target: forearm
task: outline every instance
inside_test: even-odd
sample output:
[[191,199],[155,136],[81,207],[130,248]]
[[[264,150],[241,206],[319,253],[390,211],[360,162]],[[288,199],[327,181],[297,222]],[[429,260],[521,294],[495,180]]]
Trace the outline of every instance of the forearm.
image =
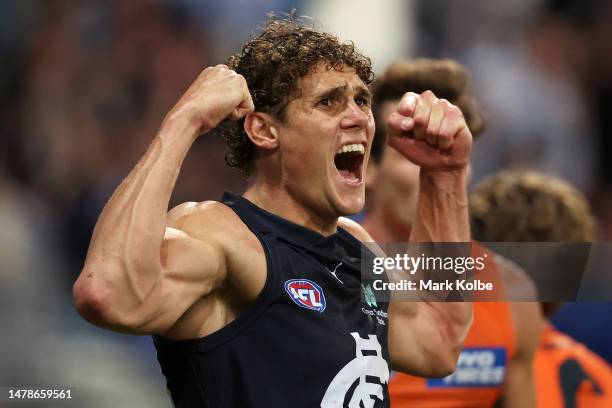
[[415,218],[410,238],[410,242],[470,242],[467,189],[467,169],[460,170],[432,172],[421,171],[420,176],[419,193]]
[[[454,305],[453,303],[401,302],[394,302],[389,305],[389,343],[392,362],[395,370],[422,377],[444,377],[451,374],[455,370],[457,361],[467,329],[463,324],[459,325],[452,321],[452,313],[447,313],[444,307]],[[464,333],[449,332],[449,329],[454,330],[463,327]],[[436,308],[441,305],[441,309]]]
[[[421,171],[420,178],[419,195],[416,215],[411,237],[412,242],[470,242],[467,194],[467,169],[450,171],[430,172]],[[472,305],[468,302],[441,302],[419,302],[419,318],[436,323],[432,325],[424,325],[430,329],[430,335],[440,340],[440,345],[448,355],[450,359],[455,359],[459,352],[472,321]]]
[[168,204],[182,163],[191,145],[197,136],[198,127],[190,121],[176,115],[167,118],[143,157],[115,191],[103,210],[96,225],[83,271],[77,283],[82,289],[92,285],[105,293],[114,303],[118,298],[124,307],[134,307],[148,295],[161,276],[160,251],[166,225],[166,216]]

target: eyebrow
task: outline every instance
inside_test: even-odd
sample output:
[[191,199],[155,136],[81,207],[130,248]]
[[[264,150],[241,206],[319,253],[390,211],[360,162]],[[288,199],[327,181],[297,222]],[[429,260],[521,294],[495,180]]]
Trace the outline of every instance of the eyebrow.
[[[316,99],[319,99],[336,97],[346,91],[349,87],[348,82],[344,84],[327,90],[316,96]],[[366,97],[371,100],[372,96],[371,91],[366,87],[360,85],[356,87],[356,96],[362,97]]]
[[358,86],[356,94],[361,97],[366,97],[371,100],[373,97],[373,96],[371,92],[367,87],[363,86],[359,85],[361,86]]

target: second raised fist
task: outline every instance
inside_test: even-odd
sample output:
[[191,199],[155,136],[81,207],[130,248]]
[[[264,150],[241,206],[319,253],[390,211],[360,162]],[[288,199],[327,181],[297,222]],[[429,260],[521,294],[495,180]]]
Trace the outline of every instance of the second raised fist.
[[460,109],[444,99],[439,99],[430,91],[426,91],[420,94],[409,92],[402,97],[395,110],[387,119],[389,138],[389,144],[397,150],[408,159],[425,170],[450,170],[463,168],[467,166],[472,144],[472,136]]

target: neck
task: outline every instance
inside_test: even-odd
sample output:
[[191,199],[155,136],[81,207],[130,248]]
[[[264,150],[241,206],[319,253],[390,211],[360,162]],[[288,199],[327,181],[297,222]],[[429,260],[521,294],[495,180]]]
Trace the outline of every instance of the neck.
[[401,221],[394,219],[391,215],[391,211],[387,212],[379,207],[375,207],[372,211],[367,214],[363,222],[363,226],[376,242],[409,242],[412,224],[405,225]]
[[290,191],[284,188],[273,185],[263,182],[256,177],[255,181],[248,184],[247,188],[243,196],[258,206],[276,215],[294,223],[305,227],[325,236],[328,236],[335,233],[337,228],[338,217],[323,216],[315,211],[309,209],[307,205],[292,195]]

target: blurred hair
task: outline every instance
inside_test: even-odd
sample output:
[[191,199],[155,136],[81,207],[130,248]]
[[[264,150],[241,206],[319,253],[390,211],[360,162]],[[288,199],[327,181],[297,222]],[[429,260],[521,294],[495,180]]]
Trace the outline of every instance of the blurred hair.
[[[298,85],[299,79],[312,72],[316,65],[321,62],[327,63],[327,69],[341,69],[346,66],[353,68],[364,83],[369,84],[373,79],[370,59],[359,53],[351,42],[342,43],[333,35],[321,32],[310,26],[304,25],[307,20],[290,18],[280,20],[271,14],[269,19],[259,35],[246,43],[239,54],[234,55],[229,58],[228,66],[245,77],[256,111],[268,113],[281,121],[285,121],[285,110],[290,101],[300,96]],[[224,121],[219,130],[225,139],[229,150],[226,159],[228,165],[239,169],[247,177],[253,172],[256,149],[244,130],[244,119],[236,122]]]
[[596,235],[595,222],[588,203],[581,193],[565,182],[556,178],[531,171],[503,171],[486,179],[477,185],[470,199],[470,213],[473,239],[485,242],[507,241],[512,242],[553,242],[557,241],[576,242],[586,242],[593,241]]
[[469,90],[469,73],[463,65],[453,60],[420,58],[412,60],[404,60],[393,63],[387,69],[373,84],[373,113],[377,126],[371,151],[372,158],[376,163],[381,159],[386,141],[386,133],[385,118],[380,118],[381,110],[385,102],[398,100],[407,92],[414,92],[419,94],[427,90],[431,91],[439,98],[443,98],[460,108],[466,120],[468,127],[475,138],[485,130],[485,122],[484,117],[476,101]]

